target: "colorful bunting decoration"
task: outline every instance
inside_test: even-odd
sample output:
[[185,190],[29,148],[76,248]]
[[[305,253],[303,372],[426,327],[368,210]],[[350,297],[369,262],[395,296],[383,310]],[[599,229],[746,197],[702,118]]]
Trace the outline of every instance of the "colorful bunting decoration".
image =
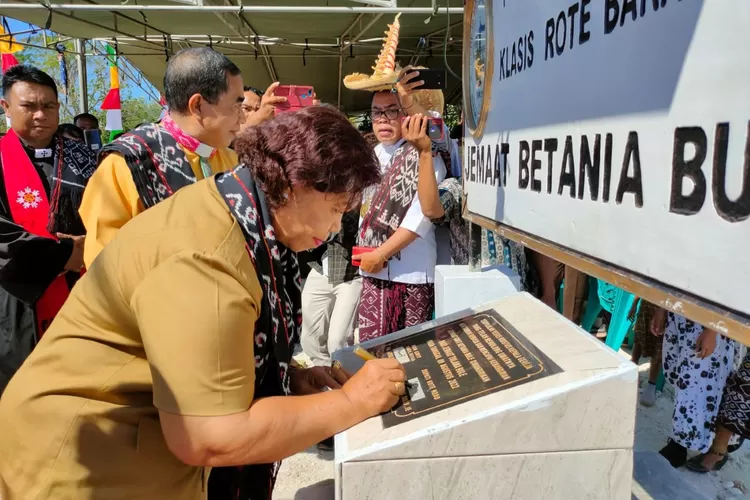
[[[15,56],[14,53],[21,51],[23,46],[15,42],[15,40],[9,32],[11,30],[6,31],[7,23],[4,18],[1,26],[0,24],[0,64],[3,74],[12,67],[19,64],[19,62]],[[6,114],[5,116],[7,127],[10,128],[10,117]]]
[[109,141],[113,140],[115,136],[123,131],[122,120],[121,102],[119,73],[117,63],[118,63],[116,51],[108,44],[106,44],[107,59],[109,63],[110,83],[110,89],[101,105],[101,109],[106,111],[106,124],[105,129],[110,131]]
[[64,54],[65,46],[61,43],[57,43],[55,47],[57,53],[57,57],[59,65],[60,77],[60,83],[62,87],[62,91],[63,95],[68,95],[69,86],[69,82],[67,66]]

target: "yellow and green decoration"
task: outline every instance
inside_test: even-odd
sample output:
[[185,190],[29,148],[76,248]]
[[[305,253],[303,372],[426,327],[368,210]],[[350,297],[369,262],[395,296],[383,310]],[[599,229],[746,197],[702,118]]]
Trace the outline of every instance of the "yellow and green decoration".
[[109,140],[111,141],[115,136],[123,131],[122,120],[119,74],[117,63],[118,58],[115,50],[108,44],[106,44],[107,59],[109,63],[110,83],[110,88],[101,105],[101,109],[106,111],[106,124],[105,129],[110,132]]

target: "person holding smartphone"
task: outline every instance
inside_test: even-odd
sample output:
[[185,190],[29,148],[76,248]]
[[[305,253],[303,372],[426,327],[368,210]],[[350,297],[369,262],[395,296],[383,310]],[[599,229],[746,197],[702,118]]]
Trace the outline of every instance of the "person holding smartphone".
[[447,153],[447,134],[443,133],[441,139],[431,140],[429,148],[418,148],[404,139],[404,124],[408,117],[418,115],[438,118],[443,108],[443,95],[439,90],[419,90],[422,84],[418,70],[407,67],[401,73],[395,92],[389,91],[374,92],[371,108],[373,128],[379,143],[375,148],[383,176],[380,185],[366,194],[362,206],[358,245],[368,251],[354,256],[359,263],[363,279],[363,288],[359,309],[359,341],[365,341],[430,320],[434,309],[434,274],[437,256],[435,229],[430,219],[424,215],[417,194],[417,179],[421,156],[430,155],[434,175],[439,183],[446,175],[446,165],[441,153]]

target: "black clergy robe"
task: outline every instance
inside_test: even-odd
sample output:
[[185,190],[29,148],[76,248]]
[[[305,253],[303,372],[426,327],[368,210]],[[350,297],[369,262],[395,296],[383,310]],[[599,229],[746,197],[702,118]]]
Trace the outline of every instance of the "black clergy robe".
[[[32,350],[42,332],[38,331],[34,305],[53,281],[62,273],[73,249],[73,242],[69,239],[56,240],[31,234],[13,221],[10,204],[17,201],[7,193],[2,167],[0,164],[0,395],[16,371]],[[59,141],[56,136],[50,145],[51,155],[36,159],[36,150],[24,145],[25,150],[40,177],[49,200],[53,186],[60,185],[60,201],[56,207],[54,232],[76,235],[85,235],[85,229],[78,215],[78,209],[85,185],[96,166],[95,154],[82,143],[66,139]],[[64,161],[62,175],[58,178],[54,168],[58,163],[61,147]],[[64,277],[71,288],[81,274],[66,272]]]

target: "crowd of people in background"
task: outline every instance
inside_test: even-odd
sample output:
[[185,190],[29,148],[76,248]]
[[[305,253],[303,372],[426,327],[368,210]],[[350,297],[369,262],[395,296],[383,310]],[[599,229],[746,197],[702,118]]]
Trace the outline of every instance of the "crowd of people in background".
[[[105,145],[96,155],[85,143],[84,131],[100,128],[93,114],[78,115],[72,124],[59,125],[57,89],[51,77],[30,66],[17,66],[3,74],[3,105],[12,129],[0,142],[0,319],[3,339],[0,345],[0,417],[7,430],[0,434],[2,491],[68,492],[73,497],[96,484],[85,475],[94,473],[99,483],[119,486],[125,498],[174,494],[176,483],[188,493],[208,486],[209,498],[260,498],[272,488],[278,461],[389,407],[404,391],[403,370],[384,359],[352,377],[332,362],[333,353],[355,343],[374,339],[433,319],[435,268],[441,264],[466,265],[469,261],[469,224],[461,217],[464,203],[458,135],[444,126],[440,137],[430,137],[431,120],[442,117],[445,105],[441,91],[420,89],[419,68],[405,67],[393,89],[373,92],[369,114],[373,131],[357,132],[342,113],[325,104],[275,116],[277,82],[263,91],[246,85],[238,67],[220,53],[206,48],[183,50],[170,58],[163,83],[169,113],[159,122],[143,124]],[[677,392],[672,436],[662,452],[672,465],[702,472],[721,468],[740,439],[747,437],[750,418],[750,360],[734,341],[676,314],[643,302],[630,313],[637,317],[633,362],[649,357],[652,367],[640,403],[653,406],[660,367]],[[481,264],[507,266],[520,275],[521,288],[555,308],[566,267],[492,231],[483,230]],[[586,288],[568,285],[572,305],[565,315],[578,322]],[[125,443],[130,439],[153,451],[153,460],[142,462]],[[298,341],[313,367],[296,367],[291,352]],[[121,433],[124,439],[101,450],[101,433]],[[90,444],[93,455],[76,459],[73,447]],[[347,399],[321,391],[321,387],[344,388]],[[303,399],[275,400],[290,394],[304,394]],[[39,469],[55,470],[39,481]],[[207,481],[203,468],[216,467]],[[275,404],[250,403],[262,397]],[[688,450],[700,453],[688,460]]]

